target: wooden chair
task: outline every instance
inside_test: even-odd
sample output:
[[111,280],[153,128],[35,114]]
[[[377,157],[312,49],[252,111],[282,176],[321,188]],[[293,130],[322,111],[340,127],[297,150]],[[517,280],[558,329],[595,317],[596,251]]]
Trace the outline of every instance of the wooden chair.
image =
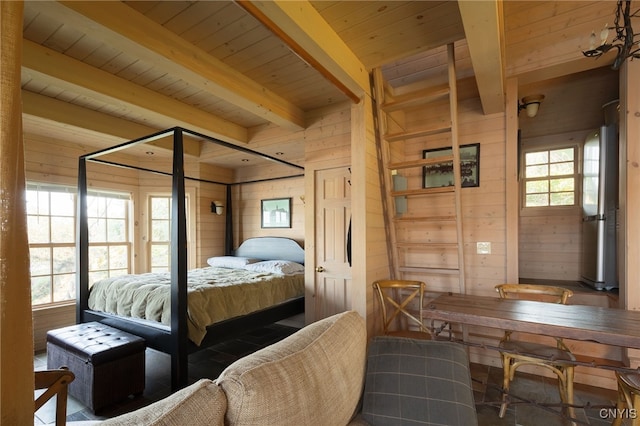
[[420,281],[402,280],[380,280],[373,283],[373,287],[379,299],[383,323],[383,330],[384,334],[393,336],[422,339],[431,339],[431,334],[428,328],[424,326],[422,311],[425,287],[424,283]]
[[66,424],[68,386],[75,378],[74,374],[66,367],[62,367],[57,370],[43,370],[35,372],[35,390],[46,389],[39,397],[35,399],[35,411],[37,411],[50,399],[56,395],[56,426],[62,426]]
[[[500,418],[504,416],[508,403],[508,395],[509,386],[517,369],[524,365],[532,365],[539,366],[549,369],[557,376],[559,392],[562,402],[568,405],[568,413],[573,419],[574,411],[572,405],[574,400],[573,389],[574,365],[570,362],[576,359],[561,338],[555,338],[557,344],[553,346],[538,343],[513,340],[511,331],[506,331],[500,343],[500,348],[506,351],[500,351],[503,365],[503,396],[499,414]],[[540,285],[516,284],[503,284],[495,287],[502,298],[533,300],[552,303],[566,304],[569,297],[573,295],[573,291],[559,287]]]
[[616,372],[617,383],[618,387],[618,398],[616,406],[616,415],[611,426],[621,426],[623,419],[628,418],[631,426],[640,426],[640,414],[635,410],[640,410],[640,374],[636,373],[626,373]]

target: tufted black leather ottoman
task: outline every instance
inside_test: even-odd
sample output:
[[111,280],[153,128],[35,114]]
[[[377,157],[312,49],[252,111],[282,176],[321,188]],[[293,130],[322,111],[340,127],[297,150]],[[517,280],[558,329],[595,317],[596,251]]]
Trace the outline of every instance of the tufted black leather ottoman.
[[74,373],[76,378],[69,386],[69,393],[95,412],[109,405],[122,400],[131,395],[137,395],[143,392],[145,384],[145,340],[139,337],[97,322],[90,322],[48,331],[47,336],[47,364],[50,369],[66,366]]

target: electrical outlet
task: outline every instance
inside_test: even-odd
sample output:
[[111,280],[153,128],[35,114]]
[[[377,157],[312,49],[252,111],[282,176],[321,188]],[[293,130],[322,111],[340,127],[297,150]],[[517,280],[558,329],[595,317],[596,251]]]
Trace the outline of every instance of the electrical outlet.
[[477,242],[477,254],[491,254],[491,243],[489,242]]

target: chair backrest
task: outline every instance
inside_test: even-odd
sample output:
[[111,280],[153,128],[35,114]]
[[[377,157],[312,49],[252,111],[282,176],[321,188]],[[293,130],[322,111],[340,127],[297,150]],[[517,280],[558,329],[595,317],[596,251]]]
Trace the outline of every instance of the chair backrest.
[[561,287],[544,285],[526,284],[502,284],[495,287],[501,298],[518,299],[531,300],[538,301],[561,304],[566,304],[569,298],[573,295],[573,291]]
[[373,285],[379,299],[383,322],[383,330],[386,335],[389,332],[394,321],[398,324],[395,328],[404,329],[410,329],[412,326],[423,332],[429,333],[423,322],[422,309],[424,297],[425,283],[420,281],[406,280],[377,280]]
[[[561,287],[553,286],[530,284],[502,284],[495,287],[501,298],[510,299],[520,299],[560,304],[566,304],[569,298],[573,295],[573,291]],[[564,343],[562,338],[554,337],[558,348],[564,350],[569,350]],[[514,332],[506,330],[503,340],[510,340]]]
[[67,397],[68,390],[68,386],[75,378],[74,374],[66,367],[64,366],[57,370],[43,370],[35,371],[35,390],[47,389],[35,399],[35,411],[37,411],[50,399],[56,395],[56,426],[61,426],[66,424]]

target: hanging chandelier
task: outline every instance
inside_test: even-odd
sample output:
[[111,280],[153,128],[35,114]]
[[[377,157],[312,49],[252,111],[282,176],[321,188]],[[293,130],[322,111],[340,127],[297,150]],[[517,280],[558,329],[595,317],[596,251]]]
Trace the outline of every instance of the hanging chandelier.
[[[640,58],[640,40],[636,41],[634,37],[639,34],[634,34],[631,22],[631,18],[640,17],[640,9],[639,9],[630,14],[631,0],[618,0],[615,14],[614,27],[609,27],[607,23],[600,33],[600,45],[597,47],[597,37],[594,31],[590,37],[590,45],[589,50],[582,52],[587,57],[593,57],[598,58],[613,48],[616,48],[618,52],[612,66],[612,70],[618,70],[624,61],[628,58]],[[610,44],[608,41],[610,30],[614,30],[615,35]]]

